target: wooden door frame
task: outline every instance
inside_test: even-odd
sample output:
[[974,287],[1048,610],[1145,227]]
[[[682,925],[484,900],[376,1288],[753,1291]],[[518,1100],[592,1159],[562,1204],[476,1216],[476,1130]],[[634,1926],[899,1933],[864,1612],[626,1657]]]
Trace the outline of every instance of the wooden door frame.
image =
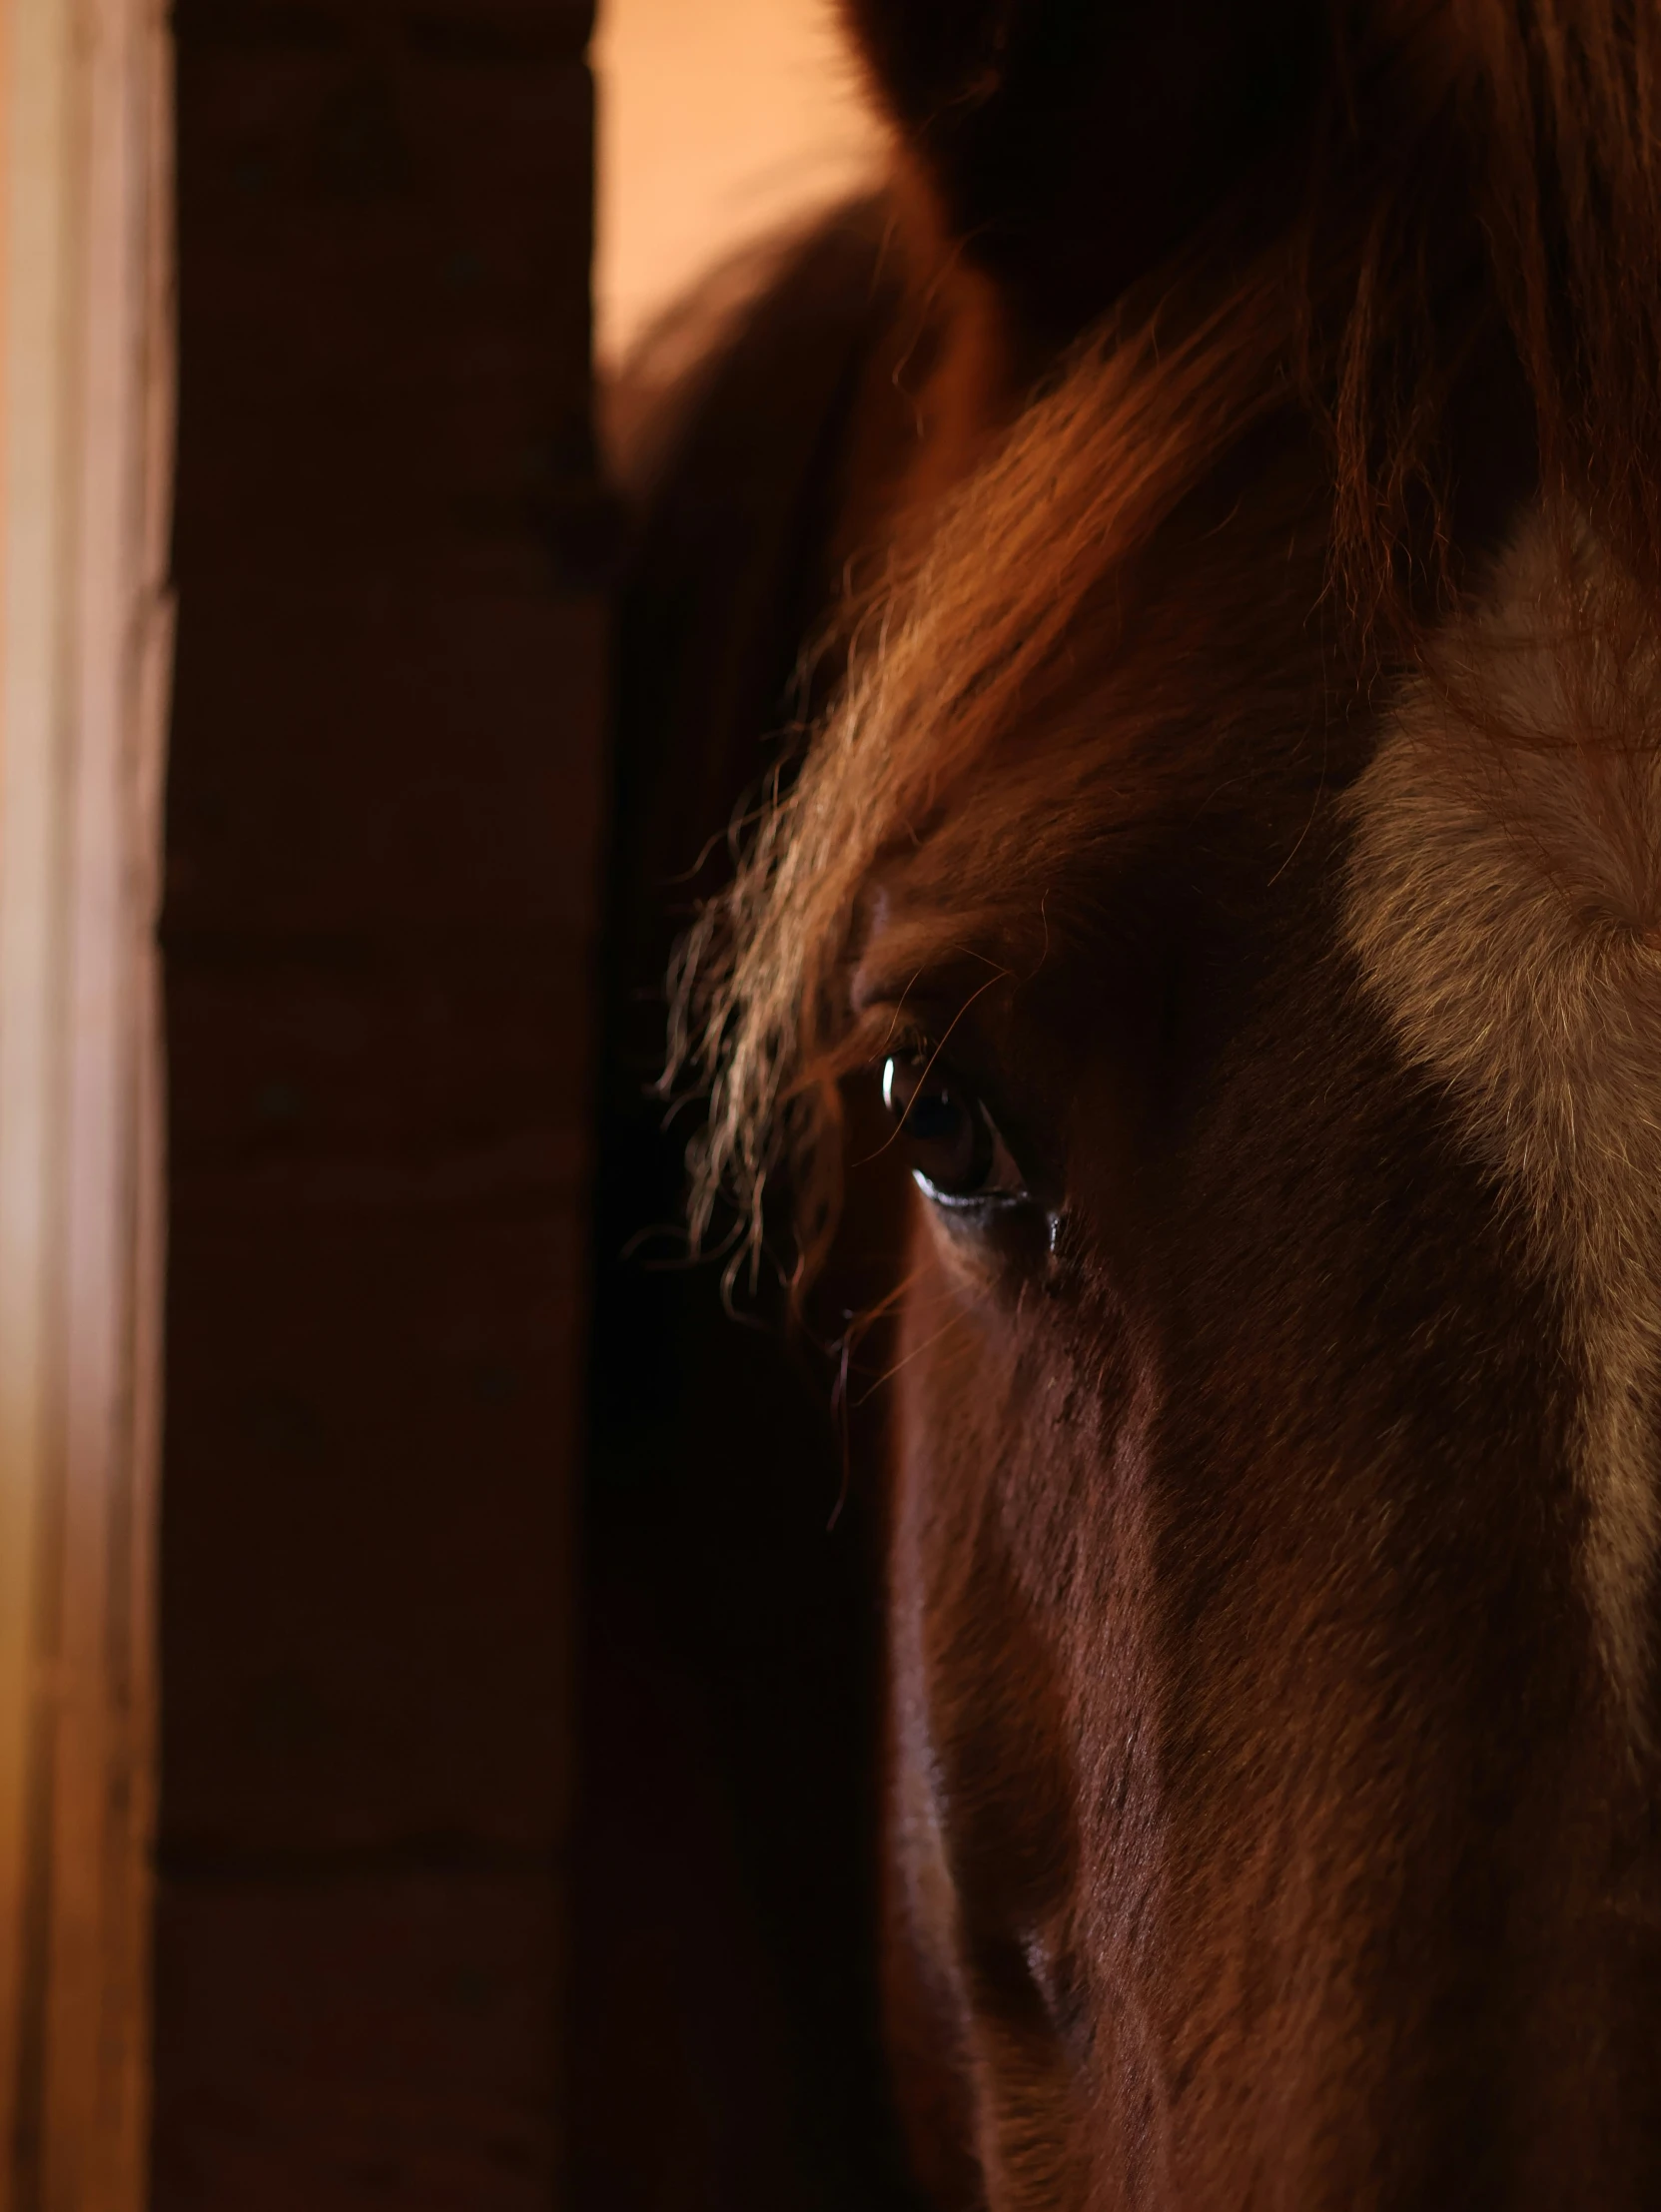
[[167,562],[173,400],[170,39],[159,0],[13,0],[2,16],[0,171],[0,2212],[135,2212],[144,2199],[154,1708],[153,1540],[158,1453],[163,1200],[155,918],[159,893],[159,810],[172,628]]

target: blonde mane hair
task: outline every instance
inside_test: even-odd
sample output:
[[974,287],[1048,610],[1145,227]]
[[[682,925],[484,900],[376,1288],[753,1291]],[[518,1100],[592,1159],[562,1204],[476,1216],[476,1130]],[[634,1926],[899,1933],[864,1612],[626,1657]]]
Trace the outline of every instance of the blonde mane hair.
[[874,877],[893,853],[943,892],[898,927],[898,955],[921,971],[953,944],[984,950],[1033,932],[1047,889],[1114,815],[1114,753],[1099,717],[1064,710],[1085,617],[1111,631],[1112,582],[1247,433],[1280,414],[1313,425],[1327,459],[1317,583],[1365,661],[1401,665],[1421,638],[1419,607],[1448,601],[1446,405],[1481,329],[1507,327],[1533,400],[1542,497],[1588,521],[1651,604],[1661,582],[1661,17],[1651,0],[1402,0],[1349,40],[1310,142],[1307,196],[1300,216],[1225,281],[1231,235],[1224,225],[1082,345],[976,473],[950,496],[852,624],[846,683],[791,789],[772,795],[731,886],[698,920],[676,964],[669,1083],[701,1069],[712,1090],[708,1127],[692,1148],[692,1233],[704,1239],[723,1193],[758,1246],[765,1188],[782,1163],[793,1168],[807,1262],[828,1239],[839,1195],[838,1081],[891,1037],[893,1016],[860,1017],[846,987]]

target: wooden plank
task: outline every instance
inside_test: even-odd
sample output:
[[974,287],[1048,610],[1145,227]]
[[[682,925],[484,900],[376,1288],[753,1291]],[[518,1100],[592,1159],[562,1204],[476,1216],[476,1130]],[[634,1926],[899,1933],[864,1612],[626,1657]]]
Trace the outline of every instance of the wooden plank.
[[[592,735],[599,709],[601,629],[592,604],[561,595],[546,552],[532,540],[503,553],[462,540],[451,552],[415,549],[392,536],[361,556],[308,556],[266,544],[267,574],[208,559],[183,606],[172,779],[167,928],[172,949],[186,962],[215,958],[226,942],[314,941],[327,962],[351,942],[366,952],[419,938],[430,948],[450,932],[539,930],[556,949],[586,927],[598,770]],[[181,536],[180,574],[196,575],[196,556]]]
[[286,1849],[507,1842],[552,1845],[563,1837],[567,1660],[556,1612],[567,1578],[567,1509],[558,1450],[569,1427],[575,1381],[572,1235],[568,1208],[512,1217],[500,1218],[397,1204],[376,1220],[328,1203],[289,1219],[267,1206],[227,1206],[174,1229],[172,1327],[202,1371],[169,1449],[164,1667],[169,1699],[165,1863],[184,1864],[204,1848]]
[[159,2081],[157,2203],[268,2212],[355,2201],[397,2207],[399,2212],[515,2212],[528,2202],[550,2203],[554,2115],[541,2054],[549,2037],[548,1996],[558,1977],[561,1933],[547,1869],[504,1866],[460,1872],[332,1866],[217,1881],[202,1870],[163,1886],[159,1923],[161,1952],[175,1967],[161,1982],[159,2038],[175,2057]]
[[144,2200],[153,1717],[151,1602],[161,1240],[156,984],[153,953],[160,748],[171,627],[165,582],[171,405],[168,55],[163,13],[141,0],[21,0],[9,17],[5,285],[5,590],[0,689],[0,2204],[12,2212],[118,2212]]
[[320,0],[186,0],[180,19],[182,422],[176,557],[182,615],[169,803],[167,949],[172,1198],[163,1574],[164,1694],[155,2207],[546,2206],[557,2186],[563,1861],[569,1783],[569,1512],[576,1441],[603,615],[593,576],[603,539],[588,424],[589,93],[584,8]]

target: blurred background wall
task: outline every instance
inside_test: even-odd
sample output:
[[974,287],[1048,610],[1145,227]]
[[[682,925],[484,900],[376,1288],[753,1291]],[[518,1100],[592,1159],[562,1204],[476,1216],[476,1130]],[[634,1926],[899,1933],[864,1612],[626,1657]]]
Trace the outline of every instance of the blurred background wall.
[[[598,203],[594,206],[585,0],[7,0],[0,7],[0,2209],[11,2212],[544,2207],[560,2186],[570,1813],[571,1495],[578,1446],[610,514],[591,439],[589,241],[599,362],[618,364],[664,305],[738,245],[856,189],[881,158],[822,0],[606,0],[599,23]],[[168,1197],[164,1220],[155,973],[164,737]]]
[[180,615],[166,823],[170,1200],[160,1626],[162,1686],[152,2189],[153,2212],[543,2212],[559,2195],[570,1775],[570,1518],[578,1443],[607,555],[589,420],[590,13],[586,0],[180,0],[176,9],[180,409],[173,563]]

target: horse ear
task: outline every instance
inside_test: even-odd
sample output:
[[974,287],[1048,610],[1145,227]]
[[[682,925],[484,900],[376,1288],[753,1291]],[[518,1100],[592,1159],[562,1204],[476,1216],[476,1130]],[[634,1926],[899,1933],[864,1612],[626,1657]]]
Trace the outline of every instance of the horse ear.
[[1065,340],[1179,247],[1246,172],[1296,134],[1326,71],[1331,0],[842,0],[876,90],[933,193],[947,237],[988,273],[1038,336]]

